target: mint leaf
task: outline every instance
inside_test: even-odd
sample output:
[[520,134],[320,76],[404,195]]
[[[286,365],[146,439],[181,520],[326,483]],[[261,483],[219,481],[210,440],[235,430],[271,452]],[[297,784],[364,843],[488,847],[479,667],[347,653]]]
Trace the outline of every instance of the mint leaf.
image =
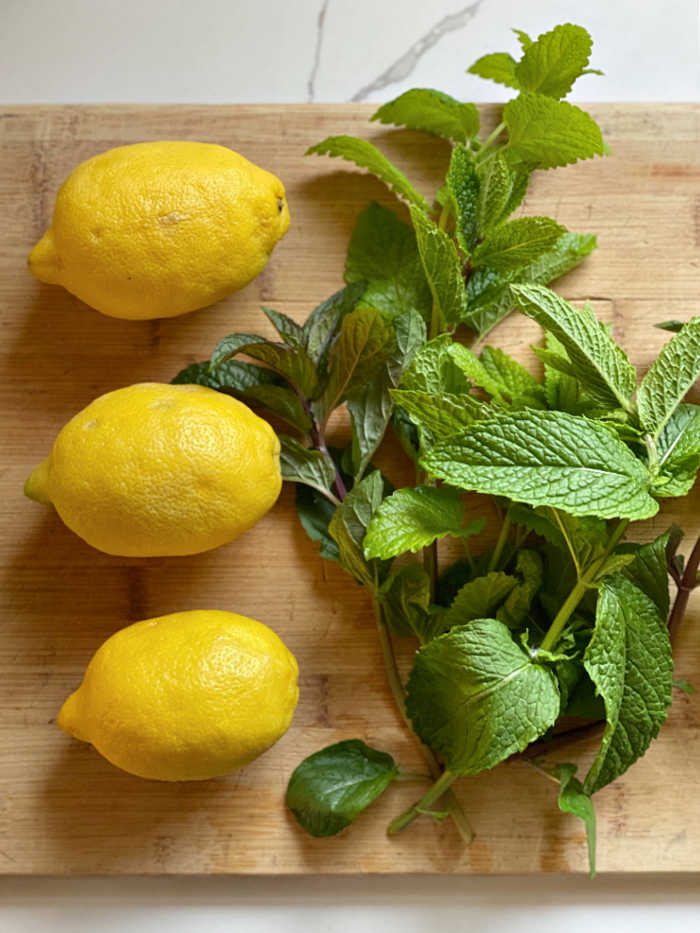
[[439,395],[432,395],[428,393],[401,389],[390,392],[395,402],[406,412],[419,430],[423,447],[431,446],[433,442],[457,434],[461,434],[475,421],[484,418],[488,413],[487,407],[467,395],[459,396],[446,393]]
[[381,587],[382,610],[387,624],[393,633],[400,637],[417,637],[422,644],[430,640],[432,627],[429,609],[431,598],[431,584],[429,576],[423,568],[416,564],[408,564],[391,573]]
[[429,321],[432,308],[432,297],[423,269],[414,231],[399,219],[393,211],[372,202],[359,216],[350,241],[346,262],[345,277],[349,283],[363,282],[365,286],[363,303],[394,316],[413,309],[417,310]]
[[540,408],[545,408],[543,388],[523,366],[500,349],[485,345],[480,356],[480,362],[493,381],[499,386],[500,394],[509,399],[512,404],[518,407],[524,406]]
[[533,40],[529,36],[528,34],[521,30],[515,28],[512,30],[516,35],[524,52],[533,44]]
[[338,546],[340,555],[340,562],[345,568],[359,583],[373,587],[377,578],[383,576],[383,569],[378,562],[366,562],[364,557],[363,542],[367,528],[383,497],[384,484],[379,471],[373,471],[350,491],[341,504],[335,511],[328,526],[328,531]]
[[502,572],[494,571],[474,579],[464,584],[458,591],[442,620],[443,629],[446,631],[457,625],[462,625],[475,619],[481,619],[490,617],[515,587],[518,581],[515,577]]
[[296,487],[295,503],[298,516],[301,524],[309,538],[320,545],[319,554],[324,559],[340,562],[340,553],[337,543],[329,533],[329,524],[337,508],[325,495],[306,485],[298,483]]
[[544,389],[548,408],[555,410],[562,410],[574,414],[579,412],[582,393],[582,389],[577,379],[568,373],[563,373],[562,368],[553,358],[558,356],[562,358],[565,364],[569,364],[570,360],[563,345],[551,332],[545,331],[545,354],[540,354],[537,348],[533,348],[536,354],[544,364]]
[[[512,285],[511,290],[518,307],[522,312],[536,321],[559,340],[565,349],[577,378],[594,399],[602,404],[627,410],[632,408],[630,400],[635,388],[636,372],[624,352],[613,340],[604,324],[597,319],[590,305],[578,309],[545,287],[537,285]],[[557,363],[554,358],[549,358],[550,365]]]
[[324,369],[329,349],[337,336],[344,317],[355,309],[365,289],[367,283],[360,278],[359,282],[354,280],[345,288],[335,293],[312,312],[303,325],[304,341],[308,355],[320,370]]
[[655,439],[657,438],[681,401],[700,376],[700,317],[695,317],[686,323],[683,327],[664,347],[642,380],[637,393],[637,405],[642,426]]
[[320,451],[306,448],[295,439],[286,435],[279,435],[281,447],[280,458],[280,463],[283,480],[306,484],[324,494],[331,491],[335,478],[335,466],[329,455]]
[[498,402],[503,402],[500,389],[501,385],[500,380],[493,378],[488,370],[474,353],[470,349],[459,343],[453,343],[449,350],[451,357],[464,374],[477,385],[482,388]]
[[570,24],[556,26],[553,30],[539,36],[537,41],[528,46],[521,60],[515,67],[515,72],[519,85],[523,90],[536,92],[558,99],[564,97],[568,94],[577,78],[584,74],[588,63],[592,46],[591,37],[583,27]]
[[212,371],[217,372],[220,366],[239,353],[243,353],[266,364],[299,391],[307,398],[313,397],[317,388],[317,376],[314,364],[302,347],[296,350],[284,344],[270,342],[256,335],[234,334],[222,339],[215,348],[210,363]]
[[494,414],[491,419],[474,423],[467,434],[440,442],[421,458],[421,465],[433,475],[461,488],[494,495],[501,495],[535,506],[547,505],[567,511],[574,515],[595,515],[601,517],[647,518],[656,513],[658,505],[647,492],[648,471],[621,442],[599,423],[564,413],[524,409],[507,414]]
[[494,228],[476,248],[471,261],[474,268],[484,264],[497,271],[516,269],[533,262],[549,251],[567,230],[549,217],[527,216],[503,223]]
[[410,129],[428,132],[443,138],[463,143],[476,135],[480,124],[478,111],[472,103],[461,103],[449,95],[433,89],[414,88],[380,107],[371,118],[385,124],[404,126]]
[[504,106],[503,119],[509,131],[508,151],[532,168],[546,169],[574,163],[579,160],[605,154],[605,149],[599,127],[587,113],[574,105],[530,92],[523,92]]
[[453,240],[420,210],[411,205],[410,210],[422,264],[440,319],[447,324],[457,324],[462,318],[466,310],[467,298],[461,263]]
[[305,434],[311,429],[311,422],[297,394],[292,389],[282,386],[263,384],[251,386],[242,394],[242,398],[248,401],[253,400],[258,401],[272,413]]
[[260,306],[263,312],[273,325],[284,342],[294,350],[305,349],[305,338],[303,328],[287,315],[264,306]]
[[453,150],[446,180],[447,190],[451,198],[456,219],[456,236],[462,250],[467,254],[471,252],[476,242],[478,231],[478,220],[477,216],[479,199],[480,183],[473,156],[463,145],[457,145]]
[[596,816],[594,806],[590,796],[585,792],[582,784],[575,776],[577,769],[575,765],[567,763],[557,765],[554,769],[554,773],[560,782],[560,790],[558,798],[558,806],[561,811],[575,816],[583,821],[586,830],[590,875],[591,879],[595,877],[596,869]]
[[278,375],[270,370],[253,364],[236,361],[229,361],[218,366],[215,370],[211,369],[210,360],[193,364],[180,371],[171,382],[175,384],[194,384],[203,385],[224,393],[236,396],[242,395],[253,386],[266,385],[279,385],[282,381]]
[[467,69],[468,73],[499,83],[511,88],[518,89],[519,87],[516,75],[516,61],[507,53],[492,53],[481,57]]
[[450,335],[443,334],[426,343],[415,355],[410,365],[402,377],[400,384],[401,389],[421,392],[438,395],[444,393],[454,395],[467,394],[471,388],[471,383],[454,361],[450,351],[453,341]]
[[326,837],[334,835],[346,827],[384,791],[398,774],[398,769],[391,755],[371,748],[359,739],[341,741],[305,758],[292,774],[287,789],[286,804],[306,832],[315,837]]
[[415,552],[448,535],[464,537],[474,533],[472,526],[463,527],[464,503],[458,491],[447,487],[416,486],[397,490],[382,502],[370,522],[364,542],[364,552],[367,559],[377,558],[386,559],[408,551]]
[[673,663],[668,632],[653,602],[626,578],[619,575],[603,582],[600,587],[594,633],[584,656],[584,666],[604,701],[607,721],[600,750],[588,773],[584,785],[585,791],[590,794],[602,788],[621,774],[644,753],[664,722],[671,699]]
[[490,229],[504,219],[506,208],[513,189],[513,172],[502,155],[496,154],[481,170],[481,180],[477,213],[478,217],[478,232],[482,237],[486,235]]
[[654,481],[654,492],[660,498],[686,495],[695,483],[697,473],[700,468],[700,407],[688,404],[680,404],[673,413],[661,431],[656,442],[659,474]]
[[542,583],[543,571],[542,559],[536,551],[529,549],[522,549],[517,552],[515,572],[520,581],[508,595],[506,599],[496,613],[496,618],[511,629],[519,629],[528,619],[532,602]]
[[661,619],[665,621],[668,617],[670,607],[669,586],[666,551],[670,536],[670,529],[652,541],[641,545],[624,545],[619,550],[630,555],[634,558],[622,571],[625,577],[654,602]]
[[449,770],[458,774],[474,774],[493,767],[512,754],[520,751],[551,727],[559,713],[560,702],[556,679],[548,669],[531,661],[527,653],[514,642],[507,628],[495,619],[479,619],[453,629],[419,649],[407,685],[407,711],[420,738],[443,757]]
[[373,145],[365,140],[349,136],[335,136],[326,139],[308,149],[306,155],[316,154],[342,158],[368,170],[382,181],[400,197],[426,211],[430,209],[428,203],[413,187],[405,176]]
[[684,322],[679,320],[673,319],[675,320],[669,320],[655,324],[654,327],[672,332],[677,333],[681,330],[684,325]]

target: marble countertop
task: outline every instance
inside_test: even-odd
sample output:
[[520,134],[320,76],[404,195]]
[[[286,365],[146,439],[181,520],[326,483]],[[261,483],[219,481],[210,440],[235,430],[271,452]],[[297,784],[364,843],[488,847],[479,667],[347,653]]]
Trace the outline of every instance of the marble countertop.
[[[605,71],[605,77],[586,77],[574,97],[586,100],[699,100],[700,90],[698,6],[695,0],[669,0],[653,3],[636,0],[531,0],[525,5],[512,0],[434,0],[351,0],[168,0],[3,0],[0,36],[0,98],[5,105],[45,102],[270,102],[386,100],[413,86],[437,87],[462,99],[481,101],[504,99],[501,87],[465,74],[465,68],[484,52],[517,49],[511,25],[536,35],[558,22],[573,21],[586,26],[596,40],[591,65]],[[561,930],[576,933],[592,926],[641,933],[664,924],[679,933],[699,929],[700,881],[680,876],[583,879],[553,876],[534,878],[421,878],[0,879],[0,929],[9,933],[79,933],[98,928],[138,933],[166,925],[169,931],[312,930],[401,929],[402,933],[432,929],[437,925],[480,931]]]

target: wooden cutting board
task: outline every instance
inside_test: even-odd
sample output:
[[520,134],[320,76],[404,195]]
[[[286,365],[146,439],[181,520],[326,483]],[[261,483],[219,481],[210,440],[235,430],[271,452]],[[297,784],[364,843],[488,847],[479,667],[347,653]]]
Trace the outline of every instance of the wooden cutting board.
[[[369,125],[370,106],[34,107],[9,109],[0,115],[0,303],[5,371],[1,386],[4,460],[0,489],[6,521],[0,537],[4,605],[0,643],[0,871],[11,873],[135,873],[560,872],[586,869],[582,825],[557,811],[555,786],[524,764],[511,764],[459,784],[459,794],[478,834],[470,849],[462,848],[451,825],[420,822],[390,842],[383,833],[387,822],[416,796],[416,785],[393,788],[342,837],[324,841],[304,836],[282,806],[286,780],[301,758],[330,742],[357,736],[393,753],[407,768],[420,765],[415,746],[402,727],[387,691],[367,595],[336,566],[322,561],[296,520],[291,489],[286,488],[276,509],[241,540],[212,552],[188,558],[139,560],[108,557],[87,546],[63,526],[54,513],[22,497],[24,478],[48,451],[58,428],[96,395],[132,382],[169,379],[187,363],[206,358],[219,337],[232,331],[270,332],[258,308],[262,302],[302,320],[316,304],[341,286],[345,248],[357,214],[371,199],[398,206],[379,182],[341,162],[302,158],[307,146],[330,134],[355,133],[377,140],[427,195],[435,191],[449,148],[431,137]],[[279,175],[286,184],[293,224],[263,274],[245,290],[214,307],[181,318],[148,322],[117,321],[93,312],[62,289],[37,283],[25,269],[29,250],[49,223],[57,186],[79,161],[115,145],[164,138],[213,141],[230,146]],[[224,780],[173,785],[136,779],[112,767],[91,748],[68,738],[55,726],[56,711],[77,684],[92,653],[115,630],[134,620],[190,608],[226,608],[260,619],[279,632],[300,661],[302,694],[293,725],[281,742],[249,768]],[[651,324],[700,313],[700,105],[608,105],[590,107],[613,151],[611,156],[536,176],[524,211],[552,215],[575,231],[598,233],[599,250],[556,286],[568,299],[590,298],[642,371],[669,336]],[[700,871],[700,699],[676,692],[668,724],[648,755],[622,779],[597,795],[600,871]],[[700,685],[700,605],[695,599],[677,645],[677,676]],[[700,487],[682,505],[673,501],[644,530],[651,538],[676,519],[694,536],[699,530]],[[513,317],[495,332],[492,340],[525,361],[539,329]],[[411,476],[400,456],[390,453],[381,460],[398,483]],[[584,742],[557,760],[591,751]],[[484,108],[484,120],[492,124],[496,108]]]

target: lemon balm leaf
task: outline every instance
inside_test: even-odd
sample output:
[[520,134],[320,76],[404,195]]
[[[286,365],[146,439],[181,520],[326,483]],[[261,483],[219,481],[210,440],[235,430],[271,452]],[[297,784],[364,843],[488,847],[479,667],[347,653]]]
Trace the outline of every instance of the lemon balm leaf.
[[342,158],[368,170],[381,180],[401,198],[425,211],[430,210],[426,199],[416,191],[404,174],[400,171],[372,144],[365,140],[349,136],[335,136],[326,139],[308,149],[306,155],[316,154]]
[[504,106],[503,119],[509,132],[508,151],[532,168],[547,169],[574,163],[578,160],[604,154],[605,148],[599,127],[587,113],[574,105],[535,93],[524,92]]
[[500,53],[492,53],[481,57],[467,69],[468,73],[499,83],[511,88],[518,89],[519,85],[516,73],[516,62],[510,54],[504,52]]
[[362,811],[384,792],[398,774],[398,768],[390,755],[370,747],[357,738],[329,746],[304,759],[291,776],[287,789],[286,804],[306,832],[315,837],[326,837],[334,835],[350,825]]
[[591,37],[583,27],[571,24],[563,24],[540,36],[525,49],[522,59],[515,67],[515,74],[520,87],[527,91],[532,91],[558,99],[564,97],[568,94],[577,78],[584,74],[589,61],[592,45]]
[[480,124],[478,111],[474,104],[460,102],[449,95],[433,89],[423,88],[415,88],[404,93],[395,99],[381,106],[372,116],[371,120],[405,127],[410,129],[428,132],[444,138],[463,143],[475,136],[479,129]]

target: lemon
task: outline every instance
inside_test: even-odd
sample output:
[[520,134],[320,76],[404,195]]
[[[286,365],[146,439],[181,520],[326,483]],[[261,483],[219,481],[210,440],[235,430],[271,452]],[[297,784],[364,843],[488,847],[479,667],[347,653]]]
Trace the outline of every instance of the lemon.
[[167,781],[200,780],[226,774],[251,762],[286,733],[298,700],[298,668],[294,657],[274,631],[259,622],[232,613],[220,611],[188,611],[137,622],[115,633],[99,648],[89,663],[81,686],[63,703],[57,722],[62,731],[91,744],[114,765],[141,777]]
[[198,142],[162,141],[133,144],[112,149],[85,161],[72,172],[58,192],[51,226],[30,254],[29,269],[41,281],[61,285],[89,305],[107,315],[121,318],[142,319],[177,316],[213,303],[248,284],[265,266],[272,250],[289,226],[289,213],[281,180],[224,146]]
[[53,504],[65,524],[91,545],[109,554],[139,557],[193,554],[220,546],[248,530],[275,502],[281,489],[280,442],[271,427],[241,402],[204,386],[143,383],[113,391],[96,399],[67,423],[59,433],[49,456],[28,478],[24,493],[37,501]]

